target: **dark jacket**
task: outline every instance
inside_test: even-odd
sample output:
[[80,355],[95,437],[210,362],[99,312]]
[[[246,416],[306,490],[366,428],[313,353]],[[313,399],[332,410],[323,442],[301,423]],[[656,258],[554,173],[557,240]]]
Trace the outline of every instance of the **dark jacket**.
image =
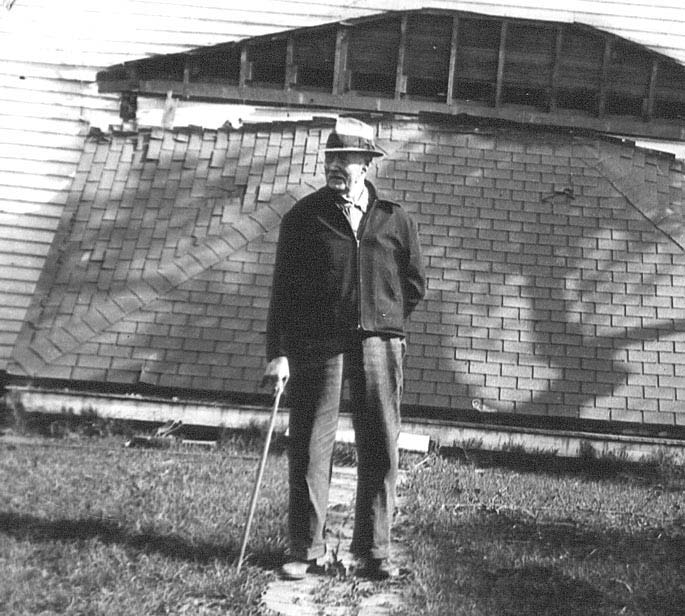
[[306,341],[328,340],[358,330],[371,333],[404,336],[404,321],[425,293],[425,279],[416,224],[397,203],[378,199],[372,185],[367,182],[369,205],[360,227],[358,244],[345,216],[336,204],[334,191],[325,187],[297,202],[282,220],[277,251],[267,329],[267,360],[296,353]]

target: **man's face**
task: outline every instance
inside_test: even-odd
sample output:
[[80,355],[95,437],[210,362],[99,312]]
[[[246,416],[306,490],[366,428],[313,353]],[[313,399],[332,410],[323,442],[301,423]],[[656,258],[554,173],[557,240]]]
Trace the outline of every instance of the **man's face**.
[[350,190],[353,186],[358,186],[364,179],[369,165],[367,156],[359,152],[328,152],[325,156],[325,171],[327,184],[330,189],[342,194],[348,194]]

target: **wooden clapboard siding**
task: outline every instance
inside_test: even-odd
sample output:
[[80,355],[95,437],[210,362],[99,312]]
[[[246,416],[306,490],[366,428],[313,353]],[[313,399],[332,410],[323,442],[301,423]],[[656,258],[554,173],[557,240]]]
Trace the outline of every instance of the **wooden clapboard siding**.
[[[371,15],[388,10],[432,7],[511,17],[585,23],[633,40],[685,63],[685,9],[678,0],[630,1],[570,0],[560,4],[539,0],[481,0],[468,2],[409,0],[252,0],[249,4],[216,0],[20,0],[9,10],[0,7],[0,212],[0,282],[18,280],[28,284],[0,293],[0,372],[5,366],[35,281],[42,268],[51,233],[61,216],[69,184],[75,176],[89,122],[104,129],[118,121],[118,96],[99,94],[94,82],[97,71],[111,65],[152,55],[173,53],[259,35]],[[436,95],[442,92],[448,77],[413,62],[417,56],[410,51],[405,61],[409,76],[434,80]],[[409,23],[410,44],[420,47],[426,45],[421,28]],[[578,80],[594,75],[595,67],[578,66]],[[449,28],[445,28],[439,53],[444,56]],[[330,71],[326,50],[322,50],[322,69]],[[312,53],[304,45],[294,53]],[[663,87],[657,74],[656,90]],[[324,82],[334,76],[326,74]]]
[[50,233],[55,231],[57,227],[57,222],[52,217],[37,215],[21,215],[9,213],[0,213],[0,228],[10,227],[16,229],[21,229],[22,225],[33,230],[43,230]]

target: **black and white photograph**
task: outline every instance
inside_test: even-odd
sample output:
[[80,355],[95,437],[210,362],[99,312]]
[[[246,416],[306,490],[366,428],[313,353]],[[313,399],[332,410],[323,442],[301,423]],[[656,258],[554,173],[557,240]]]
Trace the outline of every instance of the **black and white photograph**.
[[10,616],[678,616],[685,614],[685,5],[679,0],[509,0],[95,0],[0,0],[0,614]]

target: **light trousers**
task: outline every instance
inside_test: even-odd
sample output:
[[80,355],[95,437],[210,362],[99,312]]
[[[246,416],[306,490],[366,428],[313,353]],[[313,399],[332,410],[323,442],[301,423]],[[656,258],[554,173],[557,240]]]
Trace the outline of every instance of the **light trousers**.
[[289,532],[291,554],[294,558],[309,560],[323,556],[326,550],[325,537],[327,504],[332,470],[332,458],[344,381],[348,382],[350,403],[357,450],[358,470],[354,527],[351,551],[355,556],[384,559],[390,557],[390,533],[395,505],[398,464],[398,440],[400,429],[400,406],[403,384],[404,339],[399,337],[366,336],[351,334],[347,340],[310,344],[300,357],[291,359],[291,376],[288,386],[291,411],[289,425]]

